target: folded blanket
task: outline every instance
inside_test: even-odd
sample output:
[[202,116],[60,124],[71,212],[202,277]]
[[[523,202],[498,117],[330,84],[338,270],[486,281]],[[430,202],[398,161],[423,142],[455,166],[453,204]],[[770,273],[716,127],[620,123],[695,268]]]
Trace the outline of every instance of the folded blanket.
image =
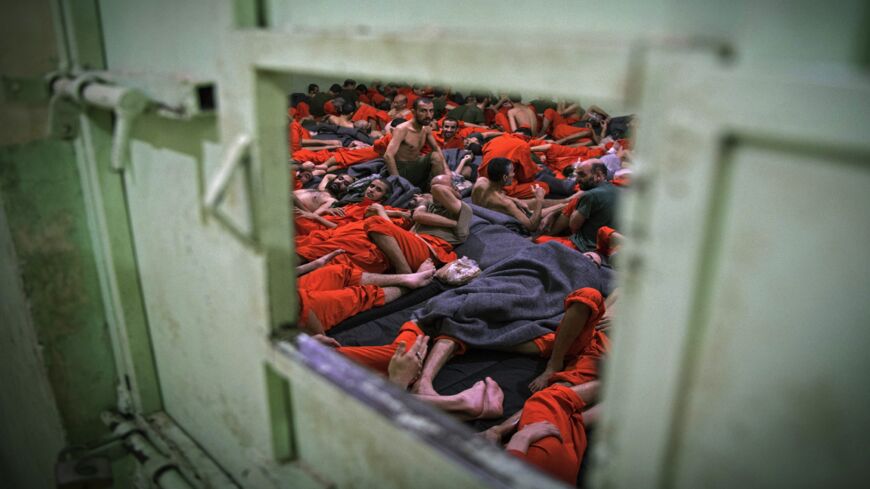
[[517,345],[555,330],[564,312],[563,300],[571,292],[582,287],[591,287],[605,294],[609,292],[611,275],[599,268],[587,257],[558,243],[545,243],[524,248],[514,255],[484,270],[481,276],[464,286],[445,291],[414,312],[412,316],[429,336],[446,335],[457,339],[474,348],[503,348]]

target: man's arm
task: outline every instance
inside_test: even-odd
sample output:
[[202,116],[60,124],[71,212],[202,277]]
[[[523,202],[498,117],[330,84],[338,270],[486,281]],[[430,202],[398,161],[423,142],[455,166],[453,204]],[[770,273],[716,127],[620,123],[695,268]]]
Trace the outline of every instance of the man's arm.
[[439,145],[438,144],[432,131],[428,129],[424,129],[426,132],[426,139],[431,148],[433,153],[439,154],[443,163],[444,161],[442,173],[448,176],[453,176],[450,169],[446,162],[446,159],[443,154]]
[[325,213],[337,200],[331,197],[325,200],[313,213],[319,216]]
[[413,215],[414,222],[425,225],[441,227],[454,227],[457,225],[457,221],[446,217],[423,210],[416,210]]
[[325,226],[330,229],[338,227],[336,223],[331,222],[327,220],[320,215],[316,214],[312,212],[306,211],[296,207],[296,213],[301,217],[313,220]]
[[296,269],[297,276],[301,276],[314,270],[322,267],[337,255],[345,253],[345,250],[341,249],[337,249],[321,257],[304,264],[297,266]]
[[402,128],[397,128],[392,133],[391,139],[384,154],[384,158],[387,169],[391,176],[398,176],[399,174],[395,157],[406,135],[406,129]]
[[569,227],[571,232],[576,234],[580,229],[586,220],[586,216],[581,213],[577,208],[572,213],[569,220]]
[[499,424],[491,427],[481,433],[485,439],[489,440],[497,444],[501,442],[504,437],[516,431],[518,423],[521,417],[523,410],[521,409]]

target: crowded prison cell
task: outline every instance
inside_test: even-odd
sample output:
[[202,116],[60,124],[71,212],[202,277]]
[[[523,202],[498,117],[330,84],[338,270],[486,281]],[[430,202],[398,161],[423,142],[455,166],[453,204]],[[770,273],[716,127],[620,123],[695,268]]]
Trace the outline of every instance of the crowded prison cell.
[[322,344],[383,375],[399,387],[467,422],[481,436],[565,483],[581,484],[588,437],[602,408],[598,403],[599,369],[608,352],[611,320],[618,309],[617,259],[622,239],[616,213],[621,195],[631,183],[633,115],[609,113],[603,108],[580,101],[452,89],[418,84],[370,82],[362,84],[350,79],[324,87],[311,83],[304,92],[290,94],[288,106],[288,139],[297,262],[298,327]]

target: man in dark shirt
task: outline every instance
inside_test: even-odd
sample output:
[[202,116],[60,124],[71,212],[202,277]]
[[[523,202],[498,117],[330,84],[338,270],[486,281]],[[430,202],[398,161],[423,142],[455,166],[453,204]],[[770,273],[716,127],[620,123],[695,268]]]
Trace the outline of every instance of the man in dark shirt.
[[469,125],[483,127],[486,123],[486,119],[484,114],[484,110],[489,101],[489,96],[482,93],[476,93],[466,99],[466,104],[456,108],[448,112],[448,117],[462,121]]
[[596,247],[596,240],[598,229],[604,225],[616,229],[616,210],[618,203],[620,190],[606,181],[607,167],[599,161],[588,161],[578,165],[575,170],[577,180],[583,193],[579,199],[576,209],[572,213],[569,220],[569,226],[572,233],[571,240],[581,252],[593,251]]

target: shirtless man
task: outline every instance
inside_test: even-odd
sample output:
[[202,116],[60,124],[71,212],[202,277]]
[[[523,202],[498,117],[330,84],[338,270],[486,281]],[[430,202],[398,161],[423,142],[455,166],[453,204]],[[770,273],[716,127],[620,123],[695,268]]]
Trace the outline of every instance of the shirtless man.
[[[401,175],[415,185],[426,189],[432,176],[441,174],[450,175],[449,168],[431,130],[430,125],[433,119],[434,111],[433,103],[429,99],[421,97],[414,102],[414,118],[396,127],[392,134],[391,140],[384,154],[384,158],[389,175]],[[422,157],[421,150],[426,143],[433,150],[428,154]]]
[[337,115],[328,115],[328,122],[341,127],[354,128],[354,124],[351,120],[356,107],[352,102],[347,101],[337,108]]
[[507,196],[504,191],[504,187],[512,183],[515,172],[513,162],[506,158],[495,158],[490,163],[488,170],[489,178],[480,176],[472,188],[472,203],[513,217],[522,224],[524,228],[530,232],[534,232],[538,229],[543,217],[558,211],[564,207],[564,203],[550,206],[546,208],[543,207],[544,189],[539,186],[534,186],[534,198],[529,206],[515,198]]
[[521,104],[522,97],[517,94],[509,96],[513,106],[507,114],[510,124],[510,131],[515,132],[520,128],[527,128],[531,131],[531,135],[538,134],[538,126],[537,117],[534,108],[527,104]]
[[398,92],[394,97],[391,106],[390,110],[388,112],[389,117],[394,119],[397,118],[406,118],[413,112],[407,108],[407,96]]
[[334,213],[329,210],[336,200],[346,192],[349,185],[355,181],[355,178],[346,174],[339,175],[331,174],[325,176],[316,189],[305,189],[295,190],[293,194],[294,207],[319,215],[326,213]]

